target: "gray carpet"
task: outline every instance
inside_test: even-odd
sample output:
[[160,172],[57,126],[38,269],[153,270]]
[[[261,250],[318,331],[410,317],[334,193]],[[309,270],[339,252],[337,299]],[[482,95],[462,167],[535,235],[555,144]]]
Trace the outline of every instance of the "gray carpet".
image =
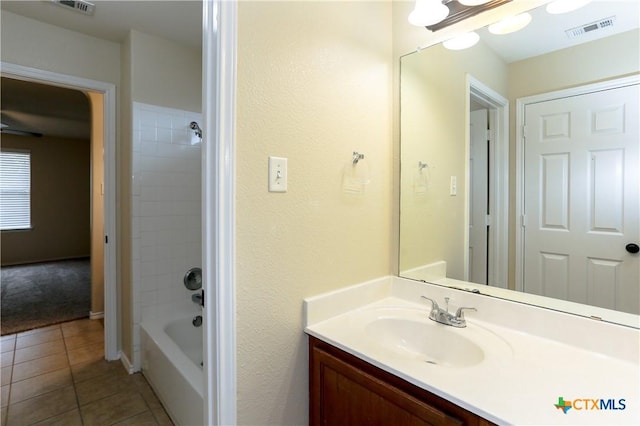
[[91,307],[90,262],[87,258],[25,265],[1,267],[0,271],[1,297],[0,325],[1,335],[11,334],[58,323],[88,317]]

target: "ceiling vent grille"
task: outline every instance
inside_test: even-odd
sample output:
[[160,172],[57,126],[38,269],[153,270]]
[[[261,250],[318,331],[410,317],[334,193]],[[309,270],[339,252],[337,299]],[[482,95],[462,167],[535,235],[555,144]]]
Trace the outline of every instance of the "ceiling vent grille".
[[50,0],[54,3],[62,7],[75,10],[77,12],[82,13],[88,15],[94,15],[95,5],[87,1],[83,0]]
[[573,38],[581,36],[594,31],[599,30],[613,26],[616,19],[614,15],[597,21],[582,25],[565,31],[568,38]]

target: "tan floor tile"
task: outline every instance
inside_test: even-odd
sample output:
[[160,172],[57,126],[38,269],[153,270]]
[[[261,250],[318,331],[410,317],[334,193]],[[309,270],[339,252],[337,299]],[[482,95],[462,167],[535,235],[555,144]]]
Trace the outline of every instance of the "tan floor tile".
[[20,402],[9,405],[8,420],[8,426],[27,425],[50,418],[77,408],[77,404],[73,387],[71,386],[61,389]]
[[101,343],[82,347],[67,351],[67,353],[70,365],[73,365],[87,362],[96,361],[104,358],[104,345],[101,341]]
[[37,328],[18,333],[17,335],[18,337],[22,337],[40,333],[47,332],[60,329],[60,325],[59,324],[55,324],[49,326]]
[[64,352],[60,354],[56,354],[44,357],[18,364],[15,364],[13,368],[12,381],[13,383],[33,377],[41,374],[65,368],[69,366],[67,356]]
[[5,425],[7,425],[7,421],[8,407],[2,407],[1,409],[0,420],[0,424]]
[[12,386],[8,385],[5,385],[0,388],[1,407],[5,407],[9,405],[10,387]]
[[72,381],[70,369],[69,367],[36,376],[28,379],[13,383],[11,391],[11,404],[12,404],[65,387],[72,385]]
[[36,333],[29,334],[24,336],[18,336],[16,343],[16,349],[20,349],[35,345],[62,339],[62,332],[59,327],[52,329]]
[[7,366],[9,367],[3,367],[0,372],[1,385],[3,386],[8,384],[11,383],[11,376],[13,367],[11,366]]
[[22,349],[18,349],[15,351],[14,362],[16,364],[28,361],[46,356],[65,352],[65,343],[61,340],[56,340],[54,341],[48,342],[27,347]]
[[49,426],[83,426],[82,420],[79,409],[74,409],[74,410],[55,416],[34,424],[34,425],[42,426],[46,425]]
[[147,411],[132,417],[126,419],[113,425],[114,426],[159,426],[153,415],[150,411]]
[[10,335],[11,339],[4,339],[7,336],[3,336],[3,338],[0,342],[0,352],[5,353],[3,352],[13,351],[15,348],[16,339],[15,335]]
[[98,330],[92,331],[86,333],[76,334],[69,336],[65,336],[64,339],[67,350],[71,350],[80,347],[94,345],[98,343],[104,342],[104,333],[102,329]]
[[119,380],[117,376],[103,376],[78,383],[76,383],[75,387],[79,404],[81,406],[118,393],[119,387]]
[[138,373],[133,376],[139,376],[140,379],[137,384],[137,388],[140,393],[149,407],[159,425],[164,426],[172,426],[173,424],[160,401],[151,387],[141,374]]
[[103,329],[102,321],[97,320],[85,319],[73,321],[60,324],[65,337],[69,337],[75,335],[99,330],[102,331]]
[[8,352],[0,353],[0,367],[4,368],[5,367],[11,366],[13,363],[14,352],[12,351]]
[[138,393],[121,392],[115,395],[88,404],[81,407],[81,412],[84,424],[95,426],[106,425],[110,425],[142,413],[149,410],[142,396]]
[[106,375],[123,374],[128,374],[119,360],[109,362],[103,359],[71,365],[71,368],[74,382],[78,383],[87,380]]

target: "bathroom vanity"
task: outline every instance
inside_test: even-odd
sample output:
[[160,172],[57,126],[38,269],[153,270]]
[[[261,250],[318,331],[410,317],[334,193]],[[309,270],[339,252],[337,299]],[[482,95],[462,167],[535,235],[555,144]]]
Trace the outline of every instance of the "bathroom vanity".
[[[349,287],[305,300],[305,331],[309,336],[310,424],[463,424],[478,425],[501,424],[640,424],[640,367],[640,331],[636,328],[621,326],[456,289],[394,277],[385,278]],[[465,311],[467,326],[458,328],[429,320],[432,305],[421,296],[435,300],[445,310],[445,297],[452,313],[461,307],[475,307],[477,311]]]
[[488,425],[492,424],[479,416],[425,390],[314,337],[309,337],[310,398],[310,425],[354,425],[358,424],[407,426],[430,425]]

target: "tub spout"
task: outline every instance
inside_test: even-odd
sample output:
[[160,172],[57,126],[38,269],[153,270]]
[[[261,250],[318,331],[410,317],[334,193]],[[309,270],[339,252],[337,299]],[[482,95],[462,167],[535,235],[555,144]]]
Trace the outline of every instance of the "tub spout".
[[197,316],[193,318],[192,323],[195,327],[199,327],[203,324],[202,323],[203,320],[201,315],[197,315]]

